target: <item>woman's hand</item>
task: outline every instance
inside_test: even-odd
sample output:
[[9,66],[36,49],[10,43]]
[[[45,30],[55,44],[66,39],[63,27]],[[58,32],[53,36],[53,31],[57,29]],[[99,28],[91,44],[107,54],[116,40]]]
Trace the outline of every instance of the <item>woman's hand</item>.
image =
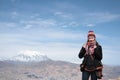
[[87,43],[83,44],[83,47],[86,48],[87,44],[85,44]]

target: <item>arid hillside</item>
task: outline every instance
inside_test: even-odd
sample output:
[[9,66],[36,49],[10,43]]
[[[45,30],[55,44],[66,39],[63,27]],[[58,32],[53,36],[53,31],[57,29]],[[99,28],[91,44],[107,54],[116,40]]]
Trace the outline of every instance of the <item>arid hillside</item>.
[[[4,61],[0,61],[0,80],[81,80],[81,72],[79,70],[79,65],[77,64],[61,61],[57,61],[49,60],[48,61],[34,62],[18,62]],[[106,80],[120,80],[119,78],[120,74],[120,68],[119,70],[120,66],[116,67],[111,66],[113,67],[107,66],[105,64],[104,69],[103,75],[104,75],[103,79]]]

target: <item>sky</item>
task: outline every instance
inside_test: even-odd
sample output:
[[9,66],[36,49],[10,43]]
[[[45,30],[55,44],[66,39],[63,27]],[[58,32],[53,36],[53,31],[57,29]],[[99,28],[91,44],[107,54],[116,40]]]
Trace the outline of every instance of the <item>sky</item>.
[[102,59],[103,64],[110,65],[120,65],[119,61],[120,53],[120,46],[119,48],[120,42],[119,44],[120,39],[119,34],[120,36],[120,0],[0,0],[0,58],[8,58],[14,56],[16,56],[19,52],[29,50],[33,51],[37,51],[43,53],[53,60],[60,60],[72,62],[76,63],[80,63],[82,60],[78,58],[78,54],[83,44],[86,43],[87,39],[87,35],[89,30],[93,30],[95,32],[96,38],[96,39],[102,47],[103,57],[103,61]]

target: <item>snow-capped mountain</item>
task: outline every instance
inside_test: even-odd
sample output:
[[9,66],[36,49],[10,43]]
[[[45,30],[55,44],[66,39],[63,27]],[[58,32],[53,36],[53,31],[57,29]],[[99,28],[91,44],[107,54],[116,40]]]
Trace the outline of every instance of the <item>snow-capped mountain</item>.
[[10,60],[15,61],[29,62],[29,61],[33,62],[32,61],[38,62],[40,61],[51,60],[44,54],[39,53],[41,52],[35,51],[27,50],[25,51],[20,51],[18,55],[11,58]]

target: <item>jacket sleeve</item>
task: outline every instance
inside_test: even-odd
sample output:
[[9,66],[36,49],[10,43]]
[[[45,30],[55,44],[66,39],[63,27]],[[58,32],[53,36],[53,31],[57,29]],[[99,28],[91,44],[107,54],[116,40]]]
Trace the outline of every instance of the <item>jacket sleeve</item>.
[[83,46],[80,51],[78,56],[79,58],[83,58],[83,57],[86,52],[85,48]]
[[95,58],[98,60],[102,60],[102,48],[99,44],[96,49],[95,47],[94,54]]

